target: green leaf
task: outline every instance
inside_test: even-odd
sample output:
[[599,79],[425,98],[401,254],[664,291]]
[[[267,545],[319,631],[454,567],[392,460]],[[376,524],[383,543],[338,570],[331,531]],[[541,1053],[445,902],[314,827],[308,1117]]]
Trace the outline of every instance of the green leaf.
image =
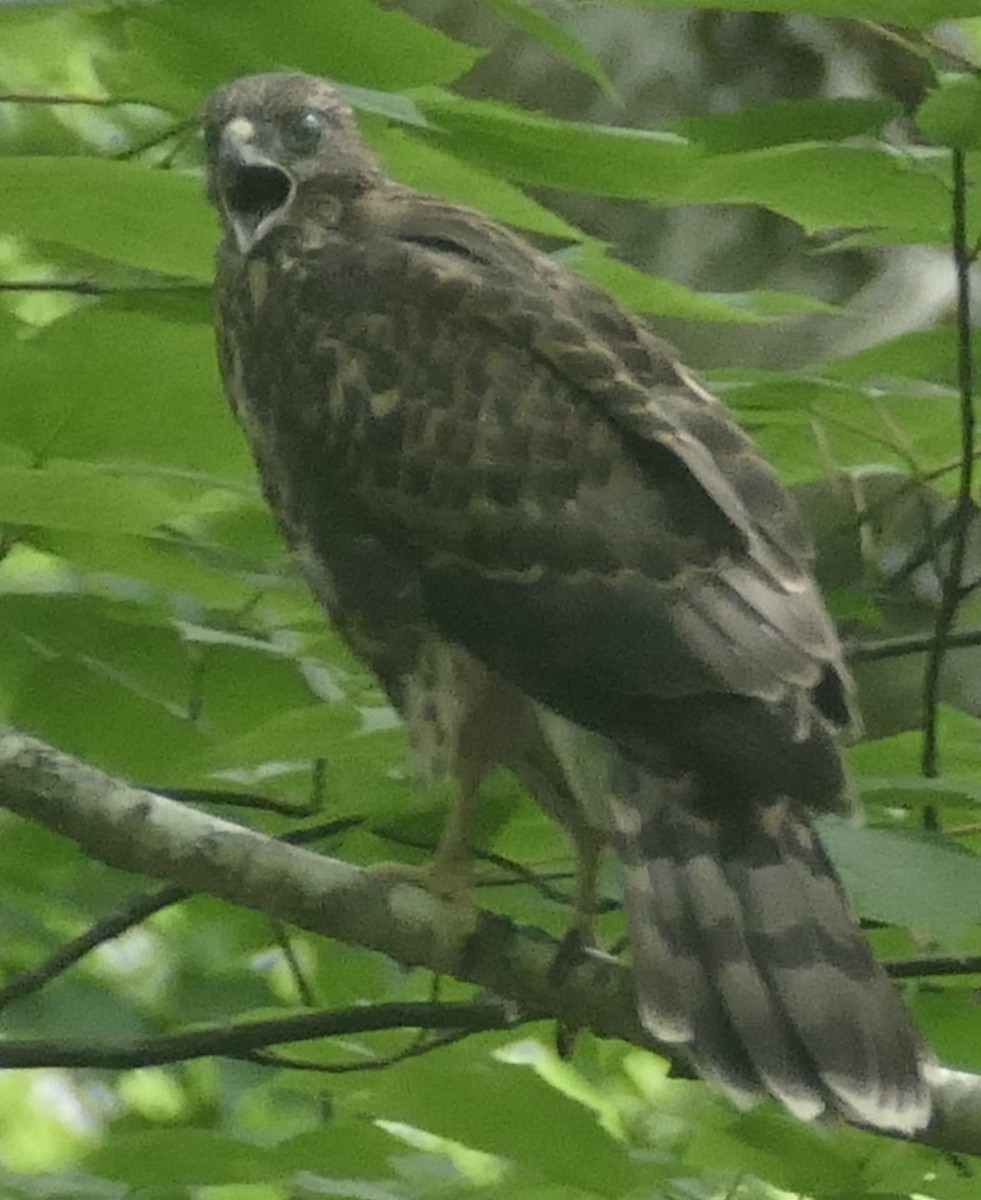
[[[799,0],[700,0],[699,7],[707,9],[722,9],[734,12],[798,13],[804,11],[813,16],[844,19],[870,20],[888,26],[904,26],[910,28],[925,28],[941,21],[978,15],[977,0],[806,0],[806,4]],[[690,7],[686,0],[623,0],[629,4],[641,7]]]
[[592,1112],[547,1083],[528,1067],[505,1063],[475,1052],[482,1043],[493,1045],[497,1038],[474,1038],[463,1052],[443,1051],[440,1055],[397,1064],[384,1073],[373,1093],[377,1116],[405,1122],[474,1148],[512,1160],[543,1178],[593,1190],[604,1196],[619,1198],[651,1179],[651,1167],[632,1162],[622,1143],[606,1132]]
[[626,198],[670,201],[684,194],[686,181],[700,153],[674,134],[641,131],[563,121],[500,103],[467,100],[436,89],[420,89],[413,98],[441,133],[429,135],[451,151],[505,177],[531,183]]
[[0,232],[74,248],[109,260],[169,275],[210,282],[218,227],[205,201],[200,178],[177,170],[167,171],[101,159],[20,156],[0,159],[0,189],[5,200],[0,211]]
[[473,66],[483,52],[457,42],[401,12],[386,10],[367,0],[290,0],[242,5],[238,0],[209,0],[204,7],[196,0],[169,0],[164,4],[132,6],[106,13],[99,25],[116,43],[117,53],[103,62],[102,72],[115,91],[185,112],[193,112],[208,91],[236,77],[285,65],[360,86],[396,91],[415,86],[450,82]]
[[981,81],[975,75],[958,74],[944,77],[936,88],[931,91],[916,113],[916,121],[922,133],[929,139],[939,144],[964,149],[981,150]]
[[359,112],[384,117],[387,121],[427,129],[432,127],[410,97],[400,93],[360,87],[351,84],[337,83],[337,90],[347,103]]
[[829,1138],[819,1129],[797,1122],[788,1121],[785,1115],[767,1107],[733,1117],[723,1123],[704,1122],[697,1125],[685,1149],[685,1160],[693,1167],[756,1176],[787,1192],[811,1196],[848,1196],[856,1199],[864,1194],[862,1161],[844,1151],[837,1141]]
[[583,43],[560,24],[553,20],[527,0],[483,0],[484,4],[500,14],[518,27],[555,51],[568,62],[593,80],[610,96],[615,99],[619,98],[615,87],[601,64]]
[[875,463],[909,468],[910,445],[914,446],[918,465],[923,471],[950,461],[958,426],[958,400],[953,391],[945,393],[921,384],[922,390],[898,389],[894,393],[882,386],[857,387],[809,373],[753,372],[736,369],[708,373],[711,381],[769,458],[780,466],[783,479],[791,483],[823,477],[831,464],[839,468]]
[[[957,384],[957,332],[952,326],[926,330],[918,330],[892,338],[846,356],[836,358],[822,365],[821,370],[825,376],[846,381],[881,383],[888,380],[932,381],[954,388]],[[971,346],[976,362],[981,358],[981,330],[972,333]]]
[[4,404],[0,405],[0,439],[28,450],[36,461],[55,457],[107,463],[150,464],[169,469],[194,469],[235,480],[252,479],[253,471],[244,442],[224,399],[215,361],[208,297],[169,293],[137,297],[115,297],[77,310],[31,340],[0,346],[0,372],[5,382]]
[[727,296],[698,292],[682,284],[644,272],[610,256],[601,243],[591,242],[561,253],[560,257],[570,266],[613,294],[623,305],[645,314],[684,319],[725,322],[755,322],[790,313],[813,311],[833,311],[832,307],[810,298],[775,292],[744,293],[738,296]]
[[216,768],[252,766],[275,761],[310,761],[331,754],[341,740],[350,738],[360,730],[360,720],[357,712],[352,706],[341,703],[319,703],[278,713],[246,733],[215,745],[208,752],[204,763]]
[[277,1152],[212,1130],[183,1127],[114,1135],[86,1158],[85,1165],[93,1175],[125,1183],[134,1188],[168,1185],[204,1186],[278,1179],[288,1173],[288,1168]]
[[780,100],[731,112],[676,118],[669,127],[714,154],[757,149],[783,144],[831,141],[855,136],[877,134],[902,111],[896,102],[882,98],[839,97],[834,99],[814,98],[799,100]]
[[401,129],[365,122],[365,130],[388,172],[404,184],[473,206],[505,223],[551,237],[579,241],[585,234],[499,176],[468,163],[452,154],[446,153],[430,141],[412,135]]
[[837,226],[907,231],[920,241],[946,241],[949,231],[949,194],[943,182],[911,158],[891,150],[846,146],[789,145],[708,157],[693,166],[677,197],[691,203],[758,204],[795,221],[810,233]]
[[862,916],[921,932],[952,948],[969,931],[981,923],[981,859],[938,836],[880,829],[854,828],[830,819],[820,822],[821,837],[840,872],[856,908]]
[[[938,729],[944,772],[951,782],[959,778],[971,783],[981,781],[981,722],[975,717],[942,704],[938,716]],[[922,734],[919,730],[857,744],[849,749],[848,758],[852,768],[859,776],[870,775],[874,777],[912,775],[919,773],[922,748]]]
[[14,467],[0,468],[0,523],[90,532],[147,534],[157,530],[180,512],[180,505],[162,488],[148,481],[108,473],[100,468],[84,464],[54,463],[41,469]]
[[160,701],[143,696],[105,672],[99,665],[86,663],[81,657],[74,659],[39,660],[34,670],[25,674],[8,712],[10,722],[112,773],[160,786],[179,786],[186,778],[186,764],[200,756],[205,737],[188,721],[176,715]]
[[[194,547],[176,539],[117,536],[113,533],[87,534],[59,531],[43,537],[32,535],[33,544],[68,561],[75,567],[96,577],[118,576],[141,581],[157,596],[187,595],[209,608],[239,612],[257,596],[257,582],[239,575],[230,567],[204,561]],[[89,580],[90,586],[98,586],[98,578]]]

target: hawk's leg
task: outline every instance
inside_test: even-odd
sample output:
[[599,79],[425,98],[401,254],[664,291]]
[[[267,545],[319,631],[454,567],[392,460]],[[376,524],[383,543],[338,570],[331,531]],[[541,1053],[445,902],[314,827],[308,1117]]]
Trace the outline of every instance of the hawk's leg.
[[472,905],[475,882],[474,870],[473,837],[481,772],[468,769],[461,764],[457,779],[457,791],[451,803],[439,842],[430,861],[420,868],[422,885],[435,894],[449,900]]
[[476,911],[473,898],[475,879],[472,843],[481,771],[461,771],[457,778],[457,788],[449,809],[440,839],[429,861],[421,865],[387,862],[377,863],[368,868],[371,873],[413,884],[454,906],[460,912],[460,923],[470,932],[475,925]]
[[595,919],[597,911],[598,871],[605,840],[597,830],[581,825],[571,827],[569,831],[574,847],[576,862],[573,908],[571,919],[549,971],[551,982],[560,986],[569,971],[588,953],[597,951],[598,945],[595,929]]
[[572,831],[576,861],[574,907],[570,927],[566,934],[567,940],[576,937],[581,947],[593,947],[597,945],[595,933],[595,919],[597,911],[598,871],[604,840],[598,831],[585,827]]

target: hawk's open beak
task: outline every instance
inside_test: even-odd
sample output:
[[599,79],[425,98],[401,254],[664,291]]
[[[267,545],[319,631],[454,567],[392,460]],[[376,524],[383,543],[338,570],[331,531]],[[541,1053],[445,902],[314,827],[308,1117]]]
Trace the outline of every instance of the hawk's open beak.
[[218,184],[220,201],[241,253],[247,254],[276,222],[288,205],[295,190],[294,179],[284,170],[255,147],[256,130],[252,122],[240,117],[229,122],[222,132],[218,157]]

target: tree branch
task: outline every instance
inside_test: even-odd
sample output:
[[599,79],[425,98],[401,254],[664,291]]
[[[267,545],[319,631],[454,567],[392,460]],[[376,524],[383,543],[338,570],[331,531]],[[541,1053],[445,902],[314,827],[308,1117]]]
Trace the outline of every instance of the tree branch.
[[938,720],[941,675],[948,642],[962,598],[962,582],[973,512],[972,494],[975,451],[975,420],[973,390],[973,363],[971,339],[970,272],[974,256],[967,239],[967,184],[964,151],[955,148],[952,152],[953,180],[952,209],[952,242],[957,280],[957,303],[958,383],[960,402],[961,459],[957,497],[953,512],[950,563],[944,578],[933,643],[930,649],[924,676],[922,772],[925,777],[936,777],[939,770]]
[[939,643],[937,633],[909,635],[852,644],[846,647],[846,657],[850,663],[873,661],[918,654],[936,650],[938,645],[944,650],[981,646],[981,628],[955,633],[947,633]]
[[[455,976],[516,1004],[520,1013],[553,1016],[572,1028],[587,1028],[600,1036],[620,1038],[672,1058],[683,1074],[690,1073],[675,1048],[660,1046],[644,1031],[638,1019],[630,971],[603,955],[587,955],[556,980],[553,964],[556,943],[540,931],[521,929],[502,916],[479,912],[472,927],[461,922],[460,910],[413,886],[274,839],[128,785],[30,736],[0,725],[0,805],[73,840],[94,859],[117,868],[167,880],[181,888],[218,896],[238,905],[263,912],[316,933],[376,950],[404,964]],[[918,1139],[957,1152],[981,1153],[981,1077],[938,1067],[929,1069],[937,1116],[930,1130]]]
[[429,1001],[365,1005],[189,1030],[182,1033],[117,1042],[75,1038],[57,1039],[12,1039],[0,1041],[0,1069],[18,1069],[49,1067],[74,1068],[133,1069],[211,1056],[244,1057],[267,1046],[344,1035],[395,1029],[447,1030],[457,1033],[509,1028],[516,1023],[517,1015],[501,1002],[488,1000],[476,1002],[434,1003]]

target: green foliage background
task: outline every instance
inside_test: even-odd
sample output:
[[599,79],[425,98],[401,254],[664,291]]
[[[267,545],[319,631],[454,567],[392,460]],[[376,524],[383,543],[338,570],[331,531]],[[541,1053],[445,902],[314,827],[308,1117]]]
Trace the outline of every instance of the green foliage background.
[[[483,52],[373,0],[162,0],[158,2],[0,7],[0,383],[0,717],[113,772],[152,787],[251,789],[298,807],[299,815],[236,814],[273,833],[325,816],[361,820],[323,848],[354,861],[417,856],[438,830],[446,797],[420,791],[405,777],[403,737],[378,688],[327,626],[283,552],[260,498],[243,442],[222,402],[211,346],[209,283],[216,224],[203,196],[192,118],[208,89],[234,76],[287,63],[340,81],[390,172],[405,181],[472,204],[556,246],[565,259],[650,317],[753,326],[830,308],[817,298],[769,290],[710,295],[633,269],[540,198],[563,190],[667,206],[756,204],[797,224],[823,252],[949,240],[951,144],[965,148],[969,176],[981,179],[980,0],[809,0],[807,12],[830,18],[897,22],[933,80],[915,139],[884,136],[902,109],[890,96],[791,99],[641,130],[572,123],[457,89]],[[740,1116],[698,1084],[665,1080],[663,1063],[639,1051],[582,1036],[570,1062],[557,1058],[545,1025],[516,1035],[486,1034],[382,1070],[326,1074],[210,1060],[115,1074],[90,1070],[0,1076],[0,1194],[15,1200],[39,1195],[267,1200],[302,1196],[552,1198],[757,1195],[975,1197],[979,1186],[969,1165],[845,1129],[831,1135],[797,1126],[770,1108]],[[801,497],[823,546],[822,575],[839,618],[864,641],[930,630],[936,607],[936,571],[891,582],[886,564],[912,552],[949,511],[959,447],[956,331],[944,324],[799,370],[728,368],[710,377]],[[981,952],[981,837],[922,832],[923,809],[937,805],[945,829],[978,823],[981,770],[979,650],[952,655],[944,686],[941,781],[918,778],[920,656],[861,666],[871,737],[849,754],[875,829],[829,831],[830,847],[882,953]],[[281,935],[259,917],[202,897],[168,909],[2,1013],[9,1036],[134,1038],[302,1004]],[[68,842],[0,813],[0,966],[6,978],[31,967],[139,891],[138,881],[85,861]],[[290,946],[317,1006],[429,997],[433,981],[366,952],[290,933]],[[568,851],[555,827],[505,778],[489,784],[482,831],[487,848],[543,872],[568,870]],[[943,1060],[981,1071],[977,977],[954,976],[910,988],[912,1007]],[[491,8],[580,70],[584,86],[617,95],[602,66],[563,21],[529,0],[487,0]],[[312,1062],[370,1065],[406,1046],[407,1035],[379,1034],[293,1049]],[[566,910],[528,887],[488,887],[487,902],[529,924],[561,932]],[[961,17],[957,70],[914,31]],[[443,997],[468,996],[465,986],[443,980]],[[974,628],[978,606],[968,601],[960,624]],[[766,10],[793,13],[796,4],[767,0]],[[754,1],[705,6],[756,11]]]

